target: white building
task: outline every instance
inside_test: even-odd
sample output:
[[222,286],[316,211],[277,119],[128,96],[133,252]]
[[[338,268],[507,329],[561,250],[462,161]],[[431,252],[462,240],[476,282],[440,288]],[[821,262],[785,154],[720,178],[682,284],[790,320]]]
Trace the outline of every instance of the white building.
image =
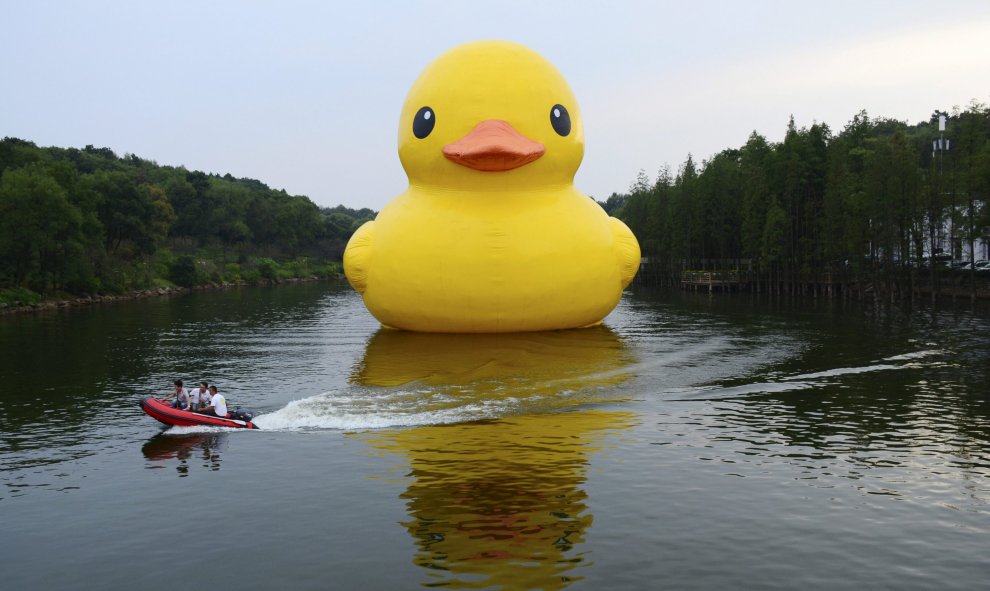
[[[962,206],[954,207],[955,215],[950,215],[951,209],[945,210],[940,229],[936,235],[936,242],[935,253],[936,257],[957,262],[971,262],[990,259],[990,227],[977,227],[972,246],[968,234],[969,222],[967,218],[967,208]],[[984,201],[976,201],[975,206],[975,216],[979,219],[986,205]],[[930,244],[924,243],[924,258],[930,258]]]

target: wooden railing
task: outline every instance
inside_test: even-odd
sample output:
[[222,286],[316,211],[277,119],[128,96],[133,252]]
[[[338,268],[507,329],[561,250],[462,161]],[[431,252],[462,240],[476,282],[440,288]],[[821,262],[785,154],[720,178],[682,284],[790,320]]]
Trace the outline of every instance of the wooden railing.
[[748,274],[737,270],[688,270],[681,273],[681,282],[682,286],[690,286],[695,288],[707,286],[709,290],[716,289],[730,289],[749,283]]

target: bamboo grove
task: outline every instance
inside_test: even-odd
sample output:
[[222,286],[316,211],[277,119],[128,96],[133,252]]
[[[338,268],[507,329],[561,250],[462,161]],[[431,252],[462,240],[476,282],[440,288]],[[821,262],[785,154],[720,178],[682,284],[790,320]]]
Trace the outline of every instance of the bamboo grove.
[[990,224],[990,208],[985,206],[990,188],[990,108],[975,102],[948,115],[943,144],[939,145],[938,110],[929,121],[913,125],[859,113],[837,134],[821,123],[798,129],[791,120],[781,143],[771,143],[754,131],[742,147],[723,151],[699,164],[689,155],[676,174],[663,167],[653,183],[642,170],[627,194],[613,194],[602,206],[626,222],[640,239],[645,261],[642,280],[674,285],[687,268],[746,268],[757,287],[775,292],[866,291],[895,298],[953,288],[976,292],[980,277],[950,272],[935,262],[963,258],[967,252],[984,259]]

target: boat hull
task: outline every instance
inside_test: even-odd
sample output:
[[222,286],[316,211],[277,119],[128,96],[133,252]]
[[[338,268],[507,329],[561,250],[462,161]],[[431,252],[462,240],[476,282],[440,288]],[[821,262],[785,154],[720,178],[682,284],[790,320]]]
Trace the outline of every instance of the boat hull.
[[224,418],[173,408],[167,403],[152,397],[145,397],[140,403],[142,410],[151,417],[167,425],[174,426],[205,426],[250,429],[257,429],[253,422],[231,418]]

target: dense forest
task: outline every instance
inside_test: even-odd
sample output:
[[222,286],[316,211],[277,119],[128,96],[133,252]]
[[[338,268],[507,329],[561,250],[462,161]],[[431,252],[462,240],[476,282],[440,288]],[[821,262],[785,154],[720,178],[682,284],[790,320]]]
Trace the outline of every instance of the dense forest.
[[320,209],[308,198],[272,189],[257,180],[189,171],[182,167],[162,166],[134,155],[119,157],[108,148],[44,148],[20,139],[6,138],[0,141],[0,304],[34,303],[42,298],[89,294],[116,294],[157,286],[191,286],[209,283],[273,281],[283,277],[323,276],[339,273],[342,252],[353,231],[376,213],[368,209],[354,210],[342,206]]
[[[914,125],[859,113],[837,134],[822,123],[798,129],[791,120],[781,143],[773,143],[754,132],[742,147],[723,151],[698,164],[690,154],[675,174],[663,167],[653,182],[642,170],[627,194],[612,194],[601,206],[626,222],[638,237],[647,262],[640,279],[673,286],[690,269],[742,269],[755,287],[774,292],[806,293],[866,291],[896,299],[945,289],[975,294],[985,273],[951,271],[950,262],[986,258],[986,243],[990,238],[990,208],[985,206],[990,188],[990,108],[976,103],[949,114],[936,111],[929,121]],[[940,115],[948,122],[940,132]]]

